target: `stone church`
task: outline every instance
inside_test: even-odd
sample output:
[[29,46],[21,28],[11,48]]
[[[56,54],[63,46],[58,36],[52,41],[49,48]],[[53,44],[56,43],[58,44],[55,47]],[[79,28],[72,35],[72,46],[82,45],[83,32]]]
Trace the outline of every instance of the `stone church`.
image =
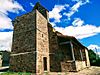
[[48,10],[45,8],[38,2],[34,7],[32,11],[26,14],[16,18],[13,22],[14,28],[13,38],[12,49],[10,59],[10,69],[11,71],[20,72],[29,72],[36,73],[42,75],[45,71],[48,72],[61,72],[74,71],[78,71],[90,66],[90,64],[88,54],[88,49],[79,42],[75,37],[71,36],[64,35],[54,30],[54,29],[50,23],[49,22],[49,17]]

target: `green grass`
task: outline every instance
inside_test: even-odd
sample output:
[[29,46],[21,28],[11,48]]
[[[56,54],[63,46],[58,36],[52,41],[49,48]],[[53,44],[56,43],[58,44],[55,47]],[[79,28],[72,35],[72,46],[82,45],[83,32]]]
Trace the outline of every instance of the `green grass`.
[[31,75],[31,73],[19,72],[4,72],[6,73],[1,73],[0,75]]

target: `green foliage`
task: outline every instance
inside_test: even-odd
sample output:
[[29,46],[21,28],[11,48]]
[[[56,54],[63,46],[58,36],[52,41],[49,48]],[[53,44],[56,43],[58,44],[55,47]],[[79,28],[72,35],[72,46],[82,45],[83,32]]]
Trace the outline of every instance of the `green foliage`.
[[98,54],[97,56],[96,52],[95,54],[93,50],[89,50],[88,52],[89,54],[90,64],[93,66],[100,66],[100,58]]

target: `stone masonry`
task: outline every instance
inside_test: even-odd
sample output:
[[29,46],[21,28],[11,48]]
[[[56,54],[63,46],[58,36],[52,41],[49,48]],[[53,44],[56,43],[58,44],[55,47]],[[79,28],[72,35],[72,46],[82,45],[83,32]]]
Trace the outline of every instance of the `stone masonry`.
[[[10,70],[15,71],[23,71],[25,70],[31,72],[35,72],[36,70],[35,66],[36,68],[36,41],[35,43],[36,35],[35,36],[36,32],[35,27],[36,29],[35,22],[35,13],[36,15],[35,11],[24,15],[20,17],[17,17],[14,22],[14,26],[13,41],[12,50],[10,60]],[[34,67],[31,67],[32,66]]]
[[[16,71],[33,72],[38,74],[42,74],[44,71],[44,65],[46,66],[45,70],[49,72],[49,47],[48,30],[48,21],[47,19],[48,15],[48,11],[41,6],[41,5],[37,3],[36,6],[35,6],[33,11],[20,17],[17,17],[14,22],[13,24],[14,24],[13,42],[12,48],[12,52],[10,60],[10,70],[12,71]],[[42,13],[43,12],[45,13]],[[44,62],[46,63],[43,63]]]

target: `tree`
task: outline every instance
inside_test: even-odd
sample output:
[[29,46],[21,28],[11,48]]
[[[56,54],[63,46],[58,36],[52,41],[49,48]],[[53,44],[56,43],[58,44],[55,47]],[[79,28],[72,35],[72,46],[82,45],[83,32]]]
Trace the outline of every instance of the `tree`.
[[91,65],[96,66],[100,66],[100,59],[99,55],[97,55],[94,51],[90,49],[91,50],[88,50],[90,62]]

